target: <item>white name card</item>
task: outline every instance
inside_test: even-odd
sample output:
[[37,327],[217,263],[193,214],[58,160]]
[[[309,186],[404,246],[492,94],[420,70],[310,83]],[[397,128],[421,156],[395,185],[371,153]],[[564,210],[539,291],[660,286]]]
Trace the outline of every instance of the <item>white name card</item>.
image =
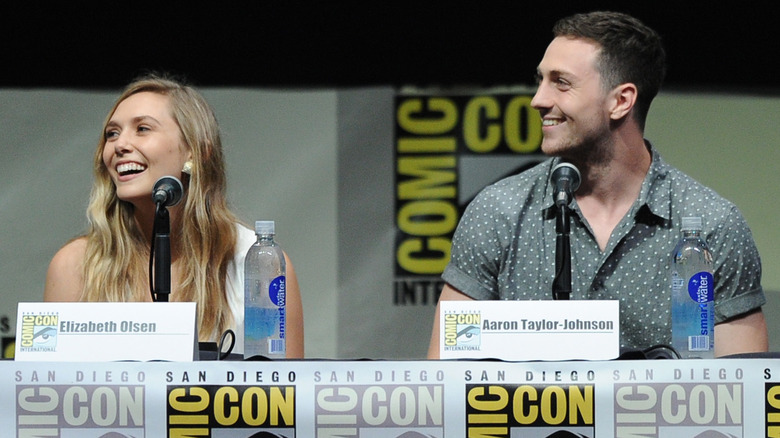
[[15,361],[119,361],[124,360],[147,361],[194,361],[197,357],[196,304],[192,302],[96,303],[29,302],[18,304],[15,353]]
[[619,301],[575,300],[505,301],[478,301],[442,301],[440,311],[440,358],[445,359],[474,359],[491,358],[513,361],[544,360],[610,360],[619,356]]

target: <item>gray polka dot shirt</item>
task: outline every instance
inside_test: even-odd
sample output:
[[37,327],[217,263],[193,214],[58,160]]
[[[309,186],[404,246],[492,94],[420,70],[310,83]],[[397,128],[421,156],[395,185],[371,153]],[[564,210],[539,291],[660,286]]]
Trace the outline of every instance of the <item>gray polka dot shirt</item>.
[[[754,240],[745,220],[735,205],[663,161],[652,147],[652,165],[642,185],[638,199],[614,230],[604,251],[600,249],[575,200],[571,202],[570,233],[572,277],[572,300],[583,299],[620,300],[621,348],[645,348],[671,342],[670,290],[670,265],[672,252],[681,235],[681,218],[685,216],[702,216],[704,236],[715,258],[715,324],[762,306],[766,301],[761,284],[761,262]],[[467,207],[453,238],[451,259],[442,276],[449,285],[475,299],[535,300],[552,298],[552,285],[555,273],[556,231],[552,189],[548,182],[550,172],[559,159],[551,158],[528,170],[488,186]]]

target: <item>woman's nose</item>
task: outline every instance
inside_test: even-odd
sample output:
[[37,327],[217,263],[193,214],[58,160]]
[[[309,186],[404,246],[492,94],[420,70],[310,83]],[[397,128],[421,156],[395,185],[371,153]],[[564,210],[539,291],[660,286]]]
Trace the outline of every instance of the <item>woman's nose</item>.
[[129,139],[119,136],[114,143],[114,150],[117,155],[122,155],[127,153],[131,151],[133,147]]

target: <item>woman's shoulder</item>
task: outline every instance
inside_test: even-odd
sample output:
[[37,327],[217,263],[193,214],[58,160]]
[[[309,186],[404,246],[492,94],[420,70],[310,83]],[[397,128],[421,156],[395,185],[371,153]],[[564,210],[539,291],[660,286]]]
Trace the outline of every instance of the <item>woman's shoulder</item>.
[[61,263],[75,262],[80,264],[81,263],[86,252],[87,243],[87,239],[84,235],[71,240],[61,247],[55,254],[52,261],[57,261]]
[[256,236],[253,230],[249,228],[245,225],[241,223],[236,223],[236,247],[237,251],[245,253],[249,248],[256,241]]
[[48,268],[44,293],[44,299],[47,301],[75,301],[81,289],[82,280],[82,270],[84,259],[86,253],[87,237],[79,237],[70,241],[63,246],[56,252],[51,261]]

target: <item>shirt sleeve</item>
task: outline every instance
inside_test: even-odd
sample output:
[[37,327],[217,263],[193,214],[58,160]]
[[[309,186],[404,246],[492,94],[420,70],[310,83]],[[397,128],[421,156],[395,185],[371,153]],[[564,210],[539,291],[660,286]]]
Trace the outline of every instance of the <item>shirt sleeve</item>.
[[496,208],[496,192],[488,189],[482,191],[467,207],[454,234],[450,260],[441,277],[454,288],[474,299],[486,300],[499,298],[498,276],[500,272],[503,248],[501,236],[506,236],[506,220],[501,219],[502,215]]
[[759,253],[751,232],[744,217],[736,207],[732,206],[729,212],[711,233],[707,240],[714,257],[715,285],[715,323],[720,323],[745,313],[759,308],[767,302],[761,283],[762,267]]

